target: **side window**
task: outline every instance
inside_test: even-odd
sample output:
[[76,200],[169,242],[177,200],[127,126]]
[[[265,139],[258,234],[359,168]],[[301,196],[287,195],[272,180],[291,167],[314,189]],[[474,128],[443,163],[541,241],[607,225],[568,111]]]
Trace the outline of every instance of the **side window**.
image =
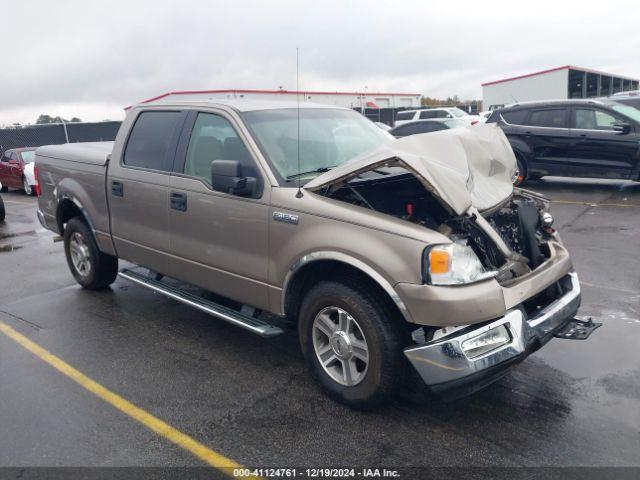
[[405,124],[395,128],[392,132],[394,136],[403,136],[411,134],[410,129],[411,125],[409,124]]
[[532,110],[528,120],[526,124],[530,126],[546,127],[551,128],[564,128],[568,127],[566,119],[566,109],[563,108],[559,109],[554,109]]
[[424,123],[420,122],[416,122],[409,125],[407,125],[407,127],[404,133],[406,135],[412,135],[422,133],[426,132],[425,131]]
[[441,111],[443,110],[435,112],[437,114],[433,117],[436,118],[453,118],[453,115],[450,113],[446,111]]
[[438,113],[433,111],[427,110],[425,110],[420,112],[420,119],[428,119],[433,118],[437,115],[434,114]]
[[402,121],[405,120],[412,120],[415,114],[414,112],[398,112],[396,115],[395,119],[398,120]]
[[172,160],[169,149],[177,127],[181,112],[173,111],[169,112],[149,111],[140,114],[136,120],[126,146],[123,160],[123,164],[129,166],[170,172]]
[[617,120],[615,117],[602,111],[593,109],[583,108],[575,108],[575,128],[578,129],[603,130],[613,130],[613,126]]
[[211,163],[215,160],[238,160],[242,167],[242,176],[259,177],[254,161],[246,147],[228,120],[221,116],[207,113],[199,113],[193,128],[187,151],[184,173],[188,175],[200,178],[211,185]]
[[418,128],[416,132],[413,133],[427,133],[436,131],[441,130],[446,128],[438,122],[434,122],[433,121],[429,122],[423,122],[419,124],[418,123]]
[[508,123],[514,125],[523,125],[528,112],[528,110],[513,110],[511,111],[502,112],[498,111],[493,113],[492,117],[493,119],[494,115],[499,119],[500,114],[504,120]]

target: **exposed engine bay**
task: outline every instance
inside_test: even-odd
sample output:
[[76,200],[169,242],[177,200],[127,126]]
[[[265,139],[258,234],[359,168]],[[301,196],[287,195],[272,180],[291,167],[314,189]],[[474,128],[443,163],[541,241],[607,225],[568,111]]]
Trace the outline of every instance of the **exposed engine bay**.
[[455,215],[442,204],[423,184],[414,174],[402,167],[394,166],[384,166],[364,172],[346,182],[333,184],[318,192],[328,197],[394,216],[442,233],[454,241],[466,241],[487,269],[500,271],[497,280],[503,284],[538,267],[547,258],[549,253],[545,243],[554,233],[548,220],[546,225],[542,218],[548,205],[544,197],[518,189],[502,204],[488,212],[483,212],[483,216],[511,251],[512,255],[505,255],[480,225],[475,216]]

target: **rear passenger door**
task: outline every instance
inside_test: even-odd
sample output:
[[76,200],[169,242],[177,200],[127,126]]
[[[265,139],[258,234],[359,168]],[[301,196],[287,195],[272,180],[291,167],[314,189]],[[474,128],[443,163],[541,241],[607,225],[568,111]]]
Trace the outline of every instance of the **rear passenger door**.
[[531,152],[528,161],[528,168],[530,173],[534,171],[543,174],[556,174],[563,175],[568,174],[567,170],[571,170],[571,166],[568,160],[573,141],[569,129],[569,107],[554,106],[553,107],[533,108],[529,111],[525,119],[523,127],[519,129],[519,133],[529,147]]
[[171,267],[168,260],[170,241],[168,216],[169,206],[169,184],[176,147],[181,128],[186,114],[178,110],[148,110],[140,113],[135,119],[122,152],[115,152],[109,166],[107,184],[107,195],[109,205],[112,237],[118,256],[167,275],[171,275]]
[[614,130],[613,125],[618,122],[630,123],[627,119],[618,116],[611,111],[589,106],[575,106],[572,110],[572,133],[575,139],[575,146],[571,153],[571,161],[575,166],[578,175],[593,177],[628,178],[636,163],[639,145],[632,124],[630,133],[622,134]]
[[[247,146],[239,125],[228,113],[222,111],[194,112],[190,113],[185,130],[180,141],[174,172],[171,181],[169,194],[174,200],[169,215],[171,235],[170,245],[172,254],[176,260],[176,276],[222,296],[262,309],[268,308],[268,250],[269,190],[266,186],[263,172]],[[258,178],[258,192],[251,198],[213,190],[211,183],[211,163],[215,160],[236,160],[241,163],[242,176]]]

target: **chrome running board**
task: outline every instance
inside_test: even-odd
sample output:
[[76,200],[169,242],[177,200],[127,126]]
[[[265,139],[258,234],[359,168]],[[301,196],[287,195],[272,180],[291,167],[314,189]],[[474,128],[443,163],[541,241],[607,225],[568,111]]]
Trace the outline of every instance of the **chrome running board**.
[[123,269],[117,274],[121,277],[153,291],[190,306],[194,308],[258,335],[262,337],[272,337],[285,333],[280,327],[270,324],[262,320],[249,316],[243,314],[225,306],[216,303],[199,296],[183,291],[142,274],[129,269]]

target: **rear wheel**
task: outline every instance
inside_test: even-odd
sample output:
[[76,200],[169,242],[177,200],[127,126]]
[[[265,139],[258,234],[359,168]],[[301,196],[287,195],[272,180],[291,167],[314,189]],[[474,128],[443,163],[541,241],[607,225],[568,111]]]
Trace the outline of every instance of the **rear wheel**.
[[301,306],[299,331],[301,346],[312,375],[328,394],[339,401],[358,408],[372,408],[386,401],[402,385],[406,364],[402,351],[404,344],[404,337],[399,318],[373,293],[364,288],[356,288],[338,282],[328,281],[314,286],[306,295]]
[[0,192],[4,193],[8,191],[8,187],[7,186],[3,186],[1,187],[0,188]]
[[33,189],[24,175],[23,178],[23,189],[26,195],[30,196],[34,194]]
[[3,200],[0,197],[0,222],[3,222],[5,218],[5,208]]
[[70,220],[67,224],[64,231],[64,246],[68,265],[76,281],[84,288],[94,290],[105,288],[114,282],[117,276],[118,268],[118,259],[99,251],[93,235],[86,223],[81,218],[77,217]]

